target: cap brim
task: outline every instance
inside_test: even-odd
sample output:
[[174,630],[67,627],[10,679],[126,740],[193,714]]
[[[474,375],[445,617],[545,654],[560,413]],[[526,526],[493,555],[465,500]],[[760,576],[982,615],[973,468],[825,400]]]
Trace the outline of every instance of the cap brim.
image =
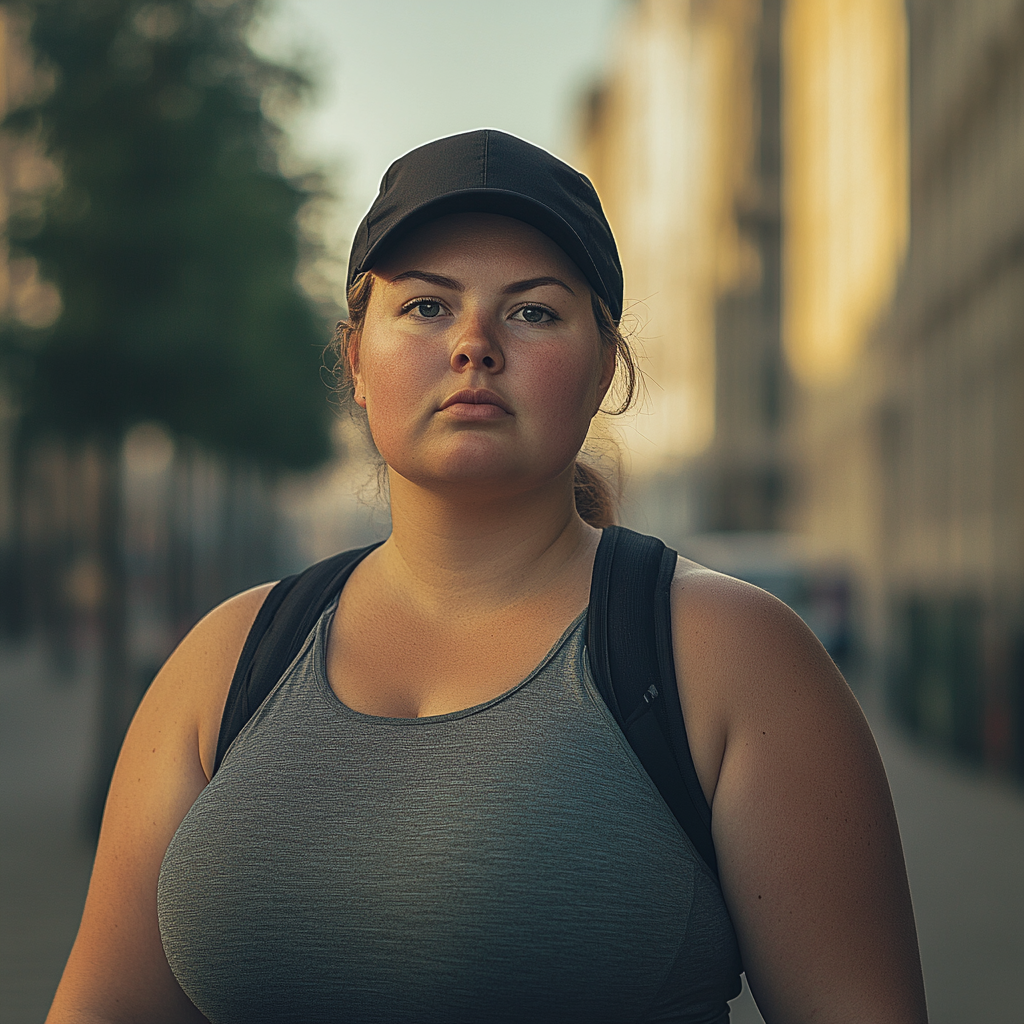
[[384,257],[395,245],[419,226],[444,215],[469,212],[498,214],[520,220],[536,228],[559,245],[576,265],[595,291],[607,300],[608,290],[592,258],[576,232],[561,216],[542,203],[520,193],[494,188],[463,189],[437,197],[409,211],[368,248],[358,266],[349,268],[348,279],[349,287],[357,275],[370,269]]

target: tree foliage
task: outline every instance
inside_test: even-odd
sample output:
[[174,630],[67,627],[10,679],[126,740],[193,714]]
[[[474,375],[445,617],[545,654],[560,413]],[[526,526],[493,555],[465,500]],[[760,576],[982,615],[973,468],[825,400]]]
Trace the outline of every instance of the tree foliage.
[[8,115],[5,130],[36,137],[60,171],[61,183],[38,204],[12,216],[8,234],[13,255],[30,255],[62,294],[63,314],[43,331],[10,324],[3,329],[8,368],[28,422],[78,436],[119,437],[133,422],[152,418],[218,452],[273,467],[308,468],[327,456],[329,409],[320,373],[325,326],[294,280],[302,243],[295,220],[311,192],[280,172],[277,156],[277,130],[262,109],[277,96],[302,92],[301,76],[257,57],[246,43],[258,0],[33,0],[21,5],[31,19],[30,44],[49,87]]

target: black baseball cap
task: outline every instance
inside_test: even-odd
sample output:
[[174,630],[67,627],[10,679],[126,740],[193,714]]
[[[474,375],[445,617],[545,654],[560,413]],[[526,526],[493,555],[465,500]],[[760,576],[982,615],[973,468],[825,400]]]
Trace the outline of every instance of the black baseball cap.
[[377,196],[357,230],[350,254],[347,283],[350,288],[356,277],[371,268],[391,245],[420,225],[442,215],[461,212],[483,212],[508,216],[531,224],[557,243],[578,266],[596,294],[604,300],[617,322],[622,314],[623,276],[615,242],[595,189],[587,177],[546,151],[509,134],[491,129],[482,129],[443,138],[415,149],[396,160],[385,173]]

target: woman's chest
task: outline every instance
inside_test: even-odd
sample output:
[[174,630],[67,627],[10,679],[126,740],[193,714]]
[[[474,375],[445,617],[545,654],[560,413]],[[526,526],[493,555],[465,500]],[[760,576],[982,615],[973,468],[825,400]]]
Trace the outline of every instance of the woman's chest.
[[723,1007],[721,972],[730,968],[728,918],[715,906],[723,938],[680,962],[695,903],[705,908],[715,895],[672,819],[608,722],[577,685],[542,675],[479,713],[428,720],[373,720],[337,705],[329,716],[313,701],[304,715],[286,686],[273,695],[186,818],[171,844],[161,872],[159,898],[161,931],[170,964],[186,991],[214,1023],[246,1020],[475,1021],[620,1021],[638,1018],[638,1008],[653,1005],[667,981],[670,1000],[707,988],[709,971],[717,974],[711,1003]]

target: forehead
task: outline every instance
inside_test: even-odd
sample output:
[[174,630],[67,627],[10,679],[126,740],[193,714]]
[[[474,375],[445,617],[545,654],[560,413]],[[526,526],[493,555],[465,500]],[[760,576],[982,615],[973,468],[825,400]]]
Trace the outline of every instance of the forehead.
[[517,276],[528,277],[549,275],[567,279],[589,292],[589,286],[577,266],[557,243],[531,225],[513,218],[489,213],[458,213],[441,217],[420,226],[399,241],[373,269],[376,274],[387,277],[414,267],[430,269],[427,265],[455,265],[482,270],[505,270]]

